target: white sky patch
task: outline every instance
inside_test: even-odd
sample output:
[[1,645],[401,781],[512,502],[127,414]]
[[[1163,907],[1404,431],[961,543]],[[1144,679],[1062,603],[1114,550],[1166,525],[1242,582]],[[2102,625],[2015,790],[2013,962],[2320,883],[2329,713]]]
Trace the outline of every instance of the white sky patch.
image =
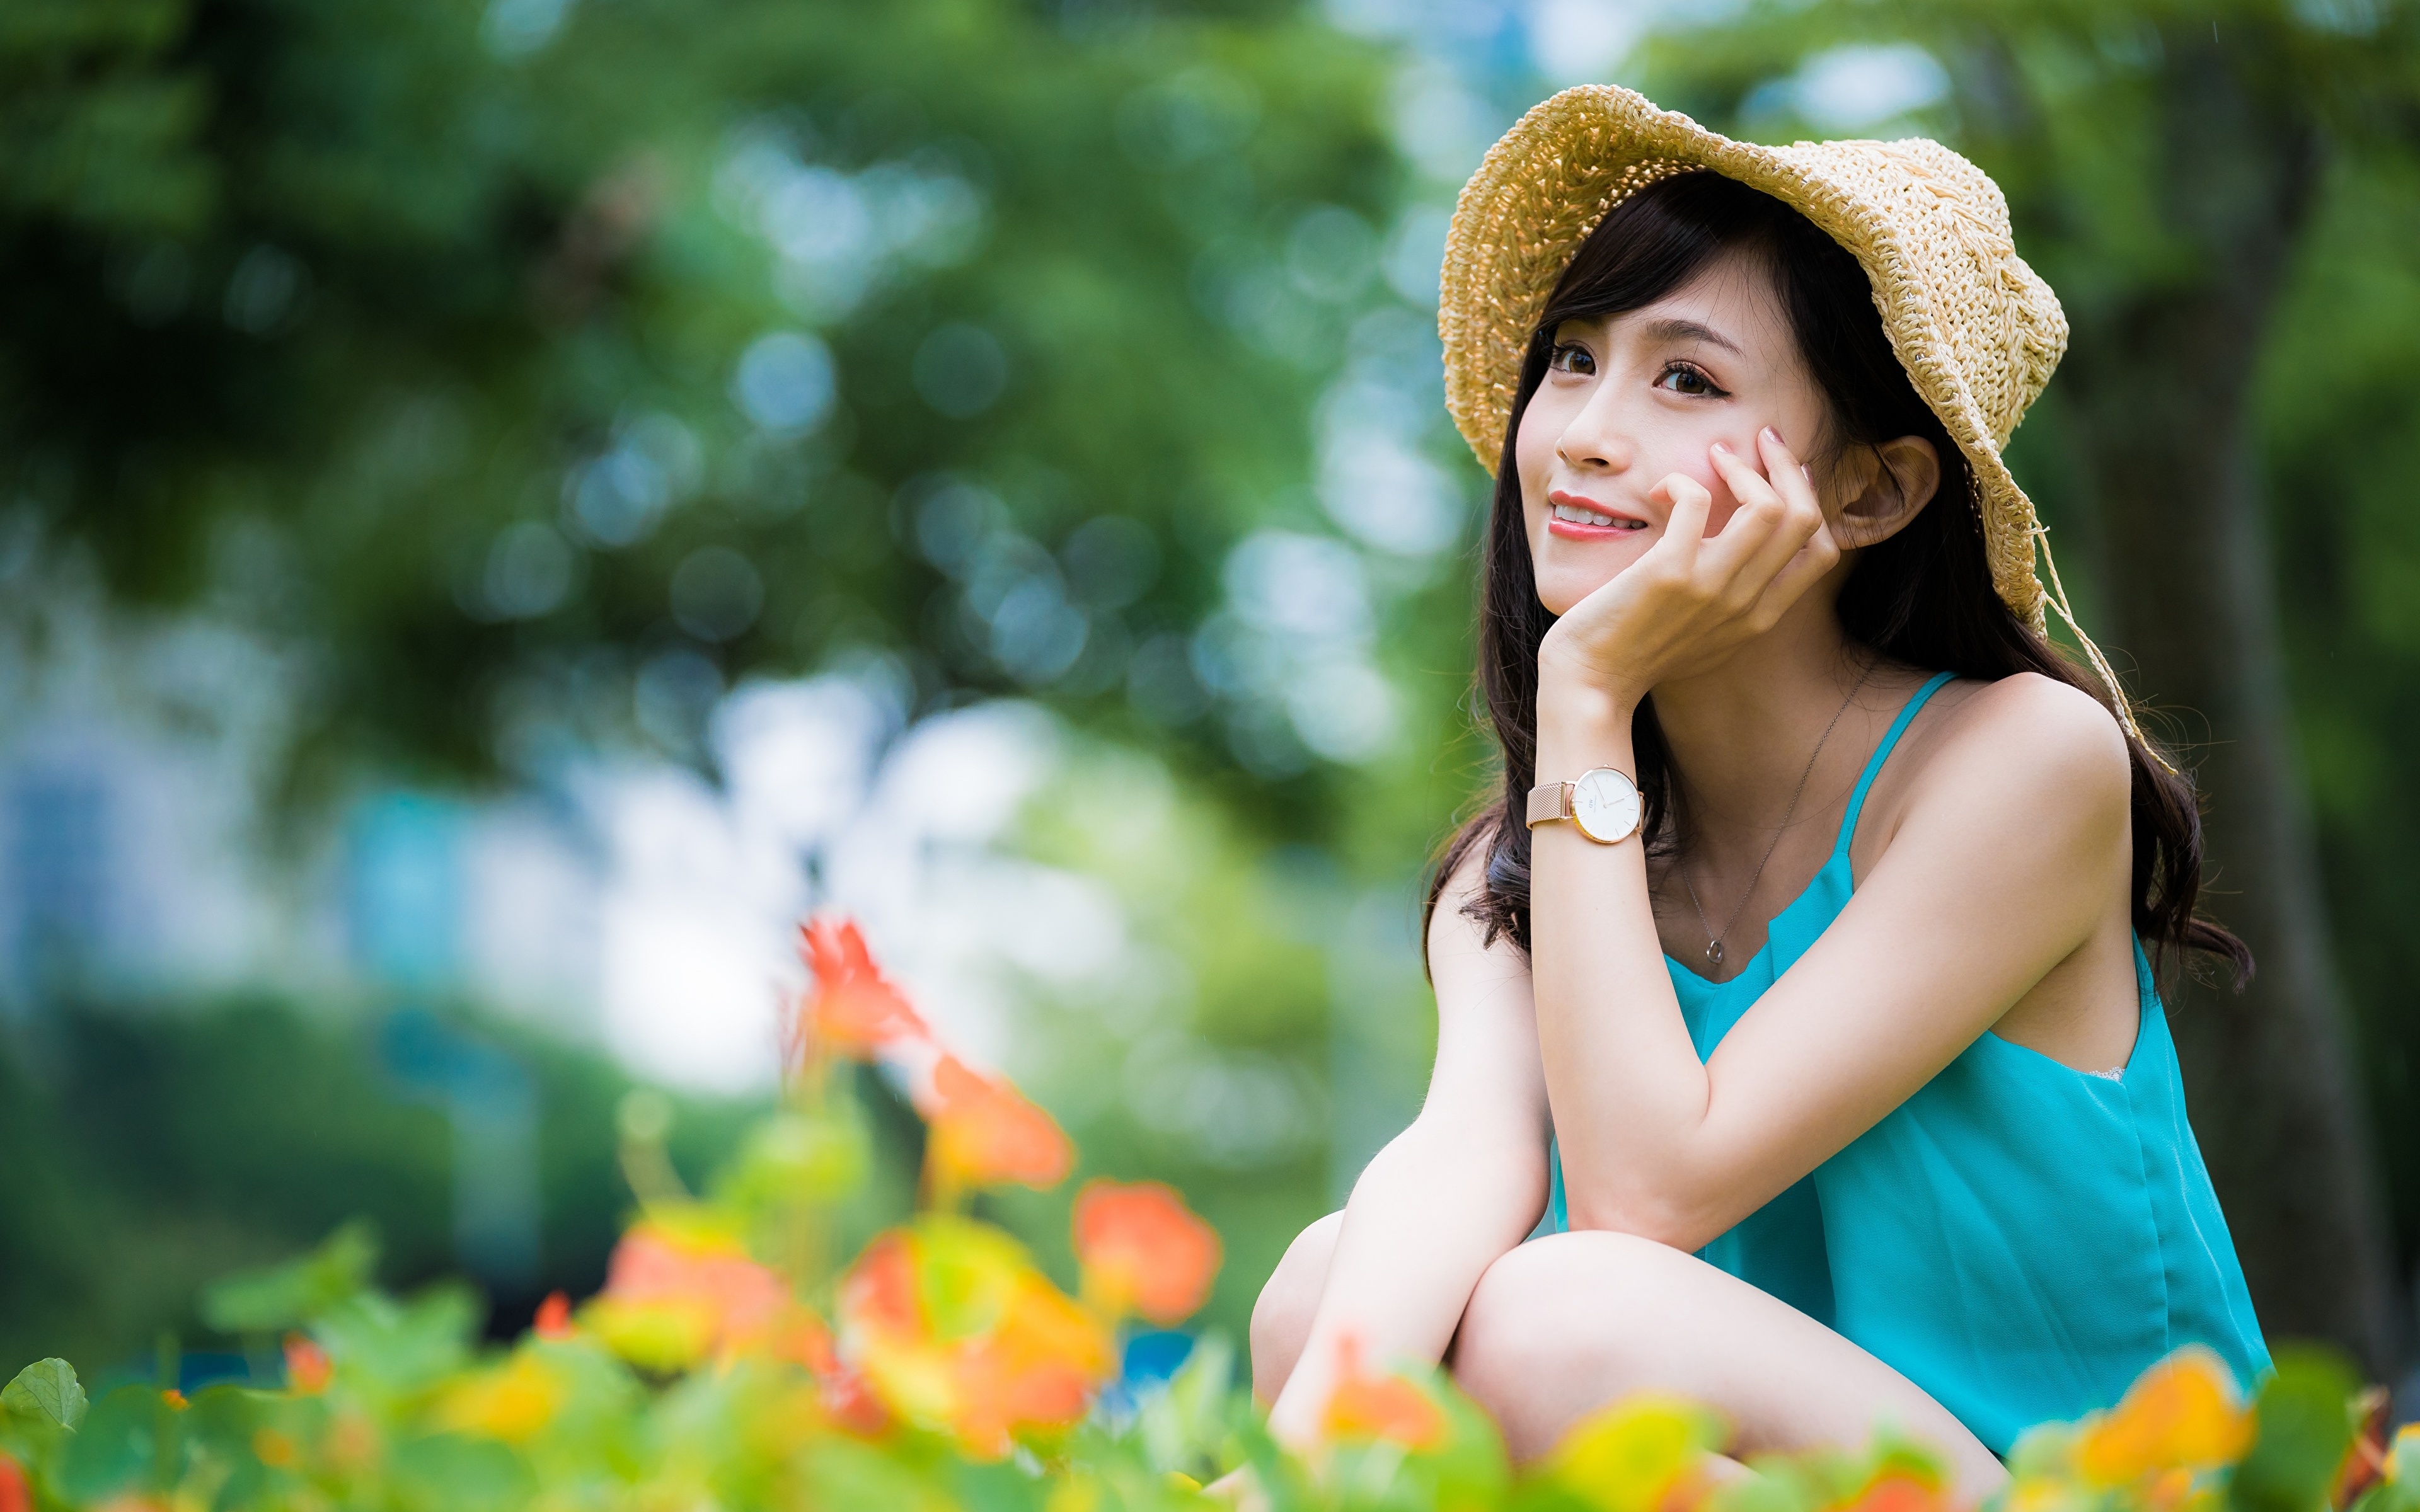
[[1810,56],[1802,64],[1792,87],[1798,112],[1811,124],[1830,131],[1853,131],[1869,128],[1936,103],[1948,93],[1948,78],[1939,62],[1921,47],[1905,43],[1884,46],[1863,45],[1839,47]]
[[723,788],[675,768],[630,769],[600,778],[591,799],[611,855],[604,892],[601,986],[607,1043],[635,1073],[653,1082],[724,1092],[758,1089],[776,1080],[776,1005],[800,983],[794,928],[810,910],[834,909],[858,917],[875,951],[954,1047],[973,1061],[1003,1066],[1015,1045],[1020,980],[1064,987],[1108,980],[1127,968],[1125,912],[1097,882],[1020,858],[1004,847],[1021,808],[1059,770],[1062,736],[1053,719],[1033,705],[1001,702],[936,716],[895,736],[896,711],[874,684],[836,676],[739,688],[717,714],[713,733]]
[[1652,27],[1660,7],[1643,0],[1538,0],[1528,8],[1526,19],[1531,61],[1544,77],[1557,85],[1606,82]]

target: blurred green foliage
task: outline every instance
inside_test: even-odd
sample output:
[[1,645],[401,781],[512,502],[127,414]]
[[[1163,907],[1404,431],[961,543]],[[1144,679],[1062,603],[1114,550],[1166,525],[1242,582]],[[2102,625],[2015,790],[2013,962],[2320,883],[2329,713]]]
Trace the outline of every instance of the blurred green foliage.
[[[308,651],[301,751],[478,773],[495,755],[535,764],[568,741],[658,740],[676,752],[721,682],[748,668],[799,669],[853,645],[909,646],[922,697],[1051,685],[1060,703],[1125,721],[1124,652],[1205,613],[1222,546],[1300,493],[1311,401],[1372,294],[1368,255],[1398,175],[1373,117],[1384,77],[1372,53],[1281,12],[1136,17],[982,0],[892,6],[440,4],[31,0],[0,23],[0,283],[42,294],[0,305],[0,488],[54,545],[84,547],[128,600],[204,606]],[[1003,530],[995,555],[1057,552],[1067,594],[1093,616],[1087,662],[973,644],[934,563]],[[918,549],[916,504],[951,478],[981,480],[984,505]],[[633,729],[633,680],[654,656],[654,718]]]
[[[0,623],[39,652],[46,589],[91,568],[118,606],[203,614],[274,647],[292,708],[278,813],[303,837],[362,769],[444,784],[550,775],[567,755],[635,748],[697,763],[714,699],[745,673],[805,671],[865,648],[898,654],[918,713],[996,692],[1029,693],[1185,773],[1182,847],[1160,854],[1166,926],[1197,985],[1176,1008],[1247,1074],[1307,1085],[1320,1109],[1330,964],[1305,918],[1273,918],[1260,884],[1306,861],[1323,897],[1336,864],[1401,887],[1460,785],[1431,755],[1460,723],[1462,584],[1421,568],[1381,598],[1380,640],[1427,681],[1389,765],[1350,785],[1269,717],[1200,686],[1187,638],[1218,603],[1227,548],[1256,527],[1327,530],[1307,488],[1314,400],[1347,355],[1419,357],[1423,324],[1374,270],[1402,175],[1382,129],[1385,59],[1286,6],[1111,8],[953,0],[890,6],[377,0],[333,9],[283,0],[32,0],[0,13],[0,286],[40,293],[0,302],[0,556],[16,563]],[[0,1306],[17,1353],[138,1349],[211,1269],[292,1248],[356,1211],[378,1217],[396,1277],[442,1266],[449,1150],[437,1115],[380,1093],[344,1032],[258,1010],[172,1021],[70,1017],[71,1105],[0,1236],[25,1252]],[[1194,1174],[1236,1253],[1213,1317],[1240,1330],[1255,1275],[1328,1196],[1324,1129],[1272,1130],[1252,1165],[1109,1107],[1094,1147],[1141,1169]],[[548,1279],[594,1282],[614,1201],[609,1076],[588,1066],[544,1079]],[[1109,815],[1066,853],[1138,863],[1132,826]],[[1002,592],[1047,584],[1023,639],[986,622]],[[1419,1003],[1397,980],[1364,997],[1418,1044]],[[200,691],[167,687],[171,715],[205,732],[225,717]],[[170,1096],[159,1037],[192,1037]]]
[[[443,1113],[411,1098],[381,1061],[376,1018],[337,1022],[255,999],[173,1012],[71,1009],[48,1019],[39,1039],[0,1049],[0,1354],[29,1359],[59,1354],[101,1370],[146,1363],[158,1329],[173,1328],[194,1348],[219,1336],[194,1310],[205,1282],[309,1249],[350,1219],[367,1218],[381,1240],[385,1283],[410,1287],[459,1270],[452,1232],[455,1148]],[[497,1326],[518,1326],[544,1289],[594,1290],[632,1199],[614,1157],[613,1108],[630,1082],[600,1056],[487,1023],[476,1031],[518,1058],[535,1084],[538,1110],[539,1257],[534,1291],[498,1299]],[[688,1101],[675,1122],[670,1153],[693,1180],[721,1163],[752,1107]]]

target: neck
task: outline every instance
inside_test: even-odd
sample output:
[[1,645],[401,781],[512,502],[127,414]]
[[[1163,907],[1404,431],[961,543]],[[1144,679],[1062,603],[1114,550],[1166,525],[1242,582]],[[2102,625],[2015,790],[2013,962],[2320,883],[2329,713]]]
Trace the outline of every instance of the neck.
[[1810,778],[1809,762],[1854,687],[1870,656],[1848,642],[1828,603],[1802,603],[1782,623],[1708,671],[1658,685],[1652,693],[1678,797],[1696,845],[1726,846],[1779,825],[1803,779],[1808,784],[1797,818],[1829,795],[1831,767],[1862,750],[1863,742],[1843,739],[1838,727]]

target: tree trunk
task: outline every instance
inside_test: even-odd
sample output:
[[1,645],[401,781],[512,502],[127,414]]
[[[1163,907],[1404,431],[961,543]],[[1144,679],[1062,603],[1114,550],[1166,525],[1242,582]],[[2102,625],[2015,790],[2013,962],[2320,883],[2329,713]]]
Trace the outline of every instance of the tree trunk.
[[2309,120],[2283,119],[2246,98],[2213,44],[2187,31],[2168,38],[2163,94],[2166,198],[2162,222],[2192,241],[2198,271],[2162,286],[2143,288],[2077,331],[2066,376],[2086,439],[2086,471],[2099,495],[2112,641],[2144,700],[2174,714],[2207,805],[2204,908],[2250,944],[2259,970],[2245,991],[2189,985],[2170,1005],[2195,1123],[2267,1332],[2273,1337],[2331,1339],[2385,1380],[2401,1351],[2377,1182],[2338,995],[2315,847],[2293,737],[2257,456],[2246,410],[2268,316],[2317,184],[2319,140]]

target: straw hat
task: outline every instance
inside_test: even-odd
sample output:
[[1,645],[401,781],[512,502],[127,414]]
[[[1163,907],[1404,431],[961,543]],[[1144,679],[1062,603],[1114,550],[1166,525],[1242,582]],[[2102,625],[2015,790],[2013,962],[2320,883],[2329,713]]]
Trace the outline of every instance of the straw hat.
[[[1923,398],[1969,461],[1994,587],[2011,610],[2039,631],[2050,607],[2075,631],[2132,730],[2123,692],[2096,647],[2075,627],[2032,503],[2006,467],[2001,450],[2065,352],[2069,329],[2055,294],[2014,251],[2007,202],[1992,179],[1960,155],[1930,140],[1807,142],[1773,148],[1731,140],[1616,85],[1568,88],[1529,111],[1489,152],[1460,195],[1446,242],[1439,307],[1448,407],[1464,439],[1491,474],[1498,462],[1528,344],[1553,287],[1582,241],[1611,209],[1643,186],[1677,173],[1709,168],[1768,193],[1797,210],[1849,250],[1868,274],[1889,342]],[[2053,589],[2036,576],[2037,543]]]

